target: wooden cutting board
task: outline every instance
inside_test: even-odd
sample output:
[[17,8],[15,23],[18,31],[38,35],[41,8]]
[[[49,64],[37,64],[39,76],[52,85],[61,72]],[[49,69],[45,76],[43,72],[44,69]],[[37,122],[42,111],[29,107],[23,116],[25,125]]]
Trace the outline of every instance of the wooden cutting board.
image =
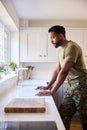
[[30,113],[34,112],[37,113],[41,112],[45,112],[46,108],[45,98],[15,98],[11,100],[4,109],[5,112],[8,113]]

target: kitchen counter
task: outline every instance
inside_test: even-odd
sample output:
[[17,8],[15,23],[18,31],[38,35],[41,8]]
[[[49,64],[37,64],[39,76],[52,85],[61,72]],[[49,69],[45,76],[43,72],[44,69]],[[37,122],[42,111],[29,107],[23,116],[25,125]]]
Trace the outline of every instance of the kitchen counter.
[[[7,96],[6,94],[1,100],[0,98],[0,119],[1,123],[3,121],[55,121],[57,126],[58,130],[65,130],[65,128],[63,124],[57,109],[53,99],[52,96],[42,96],[45,98],[46,104],[46,112],[44,113],[6,113],[4,112],[4,108],[12,98],[37,98],[39,97],[34,95],[36,94],[38,90],[35,90],[36,87],[42,83],[42,85],[43,85],[47,84],[45,82],[41,82],[37,81],[36,84],[34,80],[32,80],[32,82],[28,80],[27,86],[26,84],[23,84],[20,86],[15,87],[13,91],[12,89]],[[40,98],[42,98],[41,96]],[[29,83],[31,84],[28,84]]]

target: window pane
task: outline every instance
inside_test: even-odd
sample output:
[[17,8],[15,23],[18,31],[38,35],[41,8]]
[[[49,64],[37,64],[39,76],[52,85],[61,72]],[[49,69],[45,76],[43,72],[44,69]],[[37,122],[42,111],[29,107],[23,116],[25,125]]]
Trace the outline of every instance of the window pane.
[[4,45],[3,40],[3,33],[4,29],[2,24],[0,22],[0,62],[3,62],[4,58],[3,60],[4,56],[3,58],[3,48],[4,50],[3,45]]
[[6,26],[5,28],[4,26],[1,22],[0,24],[0,62],[3,62],[7,64],[8,62],[8,56],[9,52],[8,54],[9,48],[7,47],[11,47],[9,45],[9,38],[10,34],[8,30],[7,32]]
[[9,35],[8,32],[5,31],[4,36],[4,62],[7,63],[8,55],[8,51],[7,53],[8,50],[8,46],[7,48]]

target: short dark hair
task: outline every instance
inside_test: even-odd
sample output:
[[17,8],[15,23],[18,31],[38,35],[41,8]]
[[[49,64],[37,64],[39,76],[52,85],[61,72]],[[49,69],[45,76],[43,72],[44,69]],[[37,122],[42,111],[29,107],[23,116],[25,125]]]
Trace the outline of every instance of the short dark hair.
[[64,27],[59,25],[54,25],[56,26],[51,26],[53,27],[49,28],[48,32],[54,32],[58,34],[63,34],[65,38],[65,34],[66,32]]

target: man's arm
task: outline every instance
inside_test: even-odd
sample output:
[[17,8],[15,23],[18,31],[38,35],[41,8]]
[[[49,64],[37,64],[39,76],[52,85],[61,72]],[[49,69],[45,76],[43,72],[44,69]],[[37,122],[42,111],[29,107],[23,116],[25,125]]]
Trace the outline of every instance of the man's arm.
[[39,96],[47,96],[54,95],[54,94],[64,81],[69,71],[73,65],[75,63],[71,62],[66,62],[63,66],[59,72],[57,78],[56,79],[55,86],[50,90],[52,91],[41,91],[38,93],[36,94]]
[[58,73],[59,73],[61,69],[60,64],[57,64],[54,71],[53,72],[52,78],[51,79],[48,85],[48,87],[49,89],[56,80],[58,75]]
[[68,75],[69,71],[73,65],[75,63],[71,62],[66,62],[61,69],[58,75],[55,85],[51,90],[51,94],[53,95],[61,85],[65,80],[67,75]]
[[52,77],[50,81],[47,86],[39,86],[35,89],[45,90],[49,89],[56,80],[56,79],[61,68],[60,69],[60,64],[57,64],[53,72]]

